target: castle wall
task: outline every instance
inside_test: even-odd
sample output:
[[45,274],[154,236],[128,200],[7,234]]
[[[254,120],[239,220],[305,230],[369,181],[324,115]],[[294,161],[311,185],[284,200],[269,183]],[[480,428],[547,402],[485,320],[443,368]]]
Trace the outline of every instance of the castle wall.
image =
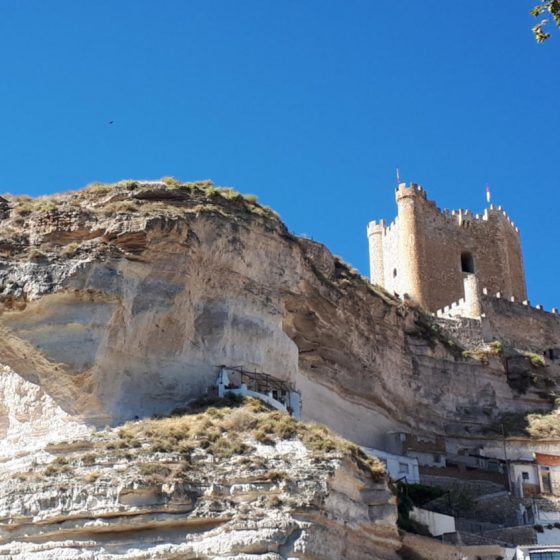
[[485,317],[485,338],[500,340],[516,347],[537,352],[541,352],[546,349],[560,346],[560,315],[556,313],[550,313],[538,308],[525,305],[521,302],[513,302],[506,299],[487,296],[482,296],[482,304]]
[[534,350],[537,354],[546,350],[560,347],[560,316],[555,308],[549,313],[540,306],[532,307],[527,300],[522,302],[504,298],[495,294],[480,293],[477,297],[477,305],[473,306],[469,300],[466,281],[465,290],[468,295],[436,312],[437,322],[467,348],[498,340],[522,350]]
[[406,294],[432,312],[464,297],[464,273],[460,257],[464,252],[472,255],[475,273],[480,287],[522,300],[527,297],[519,233],[504,211],[492,206],[482,215],[474,215],[469,211],[442,212],[432,201],[427,200],[426,193],[421,187],[401,184],[397,190],[398,217],[392,225],[387,228],[383,222],[370,224],[368,231],[370,242],[370,249],[375,255],[371,262],[372,271],[371,280],[402,296]]

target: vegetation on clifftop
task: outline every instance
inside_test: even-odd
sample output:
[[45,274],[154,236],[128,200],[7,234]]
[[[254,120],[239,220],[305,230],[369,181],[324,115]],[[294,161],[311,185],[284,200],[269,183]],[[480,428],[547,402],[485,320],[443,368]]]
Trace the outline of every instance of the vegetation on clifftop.
[[234,208],[279,221],[279,215],[270,208],[260,204],[256,196],[250,194],[244,195],[229,187],[217,187],[209,180],[183,182],[171,177],[165,177],[158,181],[147,181],[125,180],[110,184],[104,183],[93,183],[80,190],[36,198],[21,196],[4,195],[10,205],[12,217],[20,219],[35,214],[42,214],[78,208],[95,212],[109,211],[120,212],[147,213],[175,209],[188,208],[192,211],[218,211],[227,202],[234,203]]
[[365,454],[359,447],[337,436],[323,425],[301,423],[286,414],[271,410],[259,400],[251,398],[241,401],[234,398],[222,399],[211,397],[195,401],[189,409],[179,411],[171,416],[132,421],[110,432],[99,432],[94,439],[60,443],[48,446],[47,450],[60,456],[43,467],[37,464],[31,476],[51,477],[69,473],[78,468],[87,467],[86,482],[96,480],[103,475],[98,469],[100,465],[119,460],[132,461],[139,477],[151,483],[162,483],[182,480],[185,476],[194,477],[200,466],[208,462],[217,463],[235,459],[249,473],[260,472],[266,479],[288,476],[267,464],[266,458],[256,450],[259,445],[272,448],[282,442],[299,442],[306,447],[314,464],[332,468],[332,462],[346,459],[354,463],[364,475],[376,481],[385,477],[385,470],[382,462]]

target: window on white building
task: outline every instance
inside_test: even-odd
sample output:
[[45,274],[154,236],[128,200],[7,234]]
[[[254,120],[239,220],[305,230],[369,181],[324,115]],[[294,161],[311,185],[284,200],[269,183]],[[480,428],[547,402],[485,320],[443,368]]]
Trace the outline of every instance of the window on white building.
[[560,550],[558,551],[548,550],[550,551],[545,551],[541,552],[537,551],[531,551],[529,556],[530,560],[560,560]]

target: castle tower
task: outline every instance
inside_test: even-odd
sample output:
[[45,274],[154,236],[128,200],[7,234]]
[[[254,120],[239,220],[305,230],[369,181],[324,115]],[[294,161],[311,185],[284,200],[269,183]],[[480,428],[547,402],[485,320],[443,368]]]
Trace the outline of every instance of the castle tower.
[[482,307],[481,296],[477,278],[475,274],[465,273],[464,278],[464,311],[463,313],[465,317],[476,318],[480,317],[482,314]]
[[398,283],[401,295],[406,294],[421,305],[425,306],[429,303],[428,285],[423,279],[422,265],[424,252],[424,238],[422,228],[422,207],[426,197],[425,190],[413,183],[409,188],[404,184],[400,184],[396,192],[396,199],[398,208],[399,230],[397,245],[398,250],[397,263],[397,268],[393,269],[394,276]]
[[473,303],[472,315],[477,314],[476,304],[478,291],[485,287],[490,293],[502,292],[505,297],[514,297],[519,300],[527,299],[525,277],[519,232],[502,208],[491,206],[481,215],[473,215],[469,210],[447,211],[442,212],[432,201],[428,200],[425,190],[414,184],[407,186],[401,183],[396,191],[398,214],[394,222],[388,227],[384,221],[370,223],[368,229],[371,275],[372,282],[381,285],[391,293],[395,292],[402,297],[406,294],[413,300],[430,311],[434,311],[467,296]]

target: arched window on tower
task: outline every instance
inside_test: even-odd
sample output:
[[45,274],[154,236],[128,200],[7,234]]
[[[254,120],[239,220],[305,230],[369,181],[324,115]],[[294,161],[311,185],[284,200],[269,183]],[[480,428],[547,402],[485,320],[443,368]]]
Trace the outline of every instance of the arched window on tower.
[[475,271],[474,258],[470,252],[463,252],[461,255],[461,268],[462,272],[467,273],[474,273]]

